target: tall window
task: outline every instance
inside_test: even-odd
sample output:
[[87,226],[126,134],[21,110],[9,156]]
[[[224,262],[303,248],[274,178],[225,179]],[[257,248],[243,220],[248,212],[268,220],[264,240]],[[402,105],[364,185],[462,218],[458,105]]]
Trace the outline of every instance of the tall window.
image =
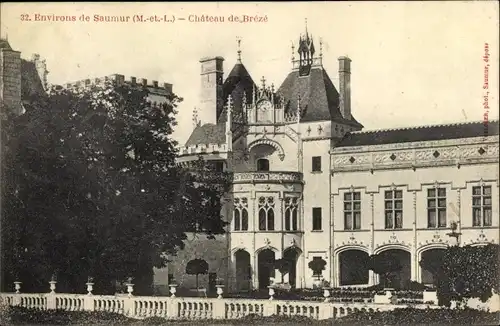
[[237,231],[247,231],[248,229],[248,202],[247,198],[235,198],[234,201],[234,230]]
[[312,157],[312,171],[315,172],[321,172],[321,156],[316,156]]
[[273,197],[259,197],[259,230],[266,230],[270,231],[274,230],[274,209],[275,203]]
[[296,197],[289,197],[285,198],[285,230],[288,231],[297,231],[298,229],[298,198]]
[[257,162],[257,171],[269,171],[269,160],[265,159],[258,159]]
[[446,188],[434,188],[428,189],[427,200],[428,222],[428,228],[442,228],[447,226],[446,219]]
[[472,200],[473,212],[473,226],[492,226],[492,205],[491,190],[491,186],[477,186],[472,188],[473,194]]
[[344,226],[345,230],[356,230],[361,229],[361,205],[360,196],[361,198],[360,192],[351,192],[344,194]]
[[320,207],[314,207],[312,210],[312,230],[314,231],[318,231],[322,230],[322,208]]
[[402,190],[392,190],[388,191],[385,191],[385,229],[398,229],[402,228],[403,220],[403,207]]

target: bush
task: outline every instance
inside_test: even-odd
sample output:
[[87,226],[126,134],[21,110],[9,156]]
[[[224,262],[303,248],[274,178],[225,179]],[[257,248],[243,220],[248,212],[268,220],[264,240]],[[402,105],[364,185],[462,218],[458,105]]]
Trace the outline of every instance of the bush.
[[[380,312],[359,312],[335,319],[317,321],[304,316],[286,316],[274,315],[267,317],[251,314],[236,320],[201,320],[196,323],[227,325],[328,325],[336,324],[345,325],[357,325],[361,326],[372,325],[493,325],[499,325],[498,314],[472,309],[425,309],[406,308]],[[180,321],[173,321],[158,317],[152,317],[141,320],[132,319],[119,314],[103,312],[70,312],[58,310],[40,310],[17,307],[10,307],[1,315],[5,318],[0,320],[0,325],[89,325],[128,325],[132,326],[147,325],[192,325],[193,321],[184,320]]]
[[103,312],[74,311],[70,312],[62,310],[48,310],[30,309],[22,307],[8,307],[4,313],[3,320],[1,321],[2,325],[8,324],[21,325],[45,324],[56,325],[99,325],[103,324],[110,325],[130,325],[134,320],[117,313]]
[[144,325],[163,325],[168,323],[167,319],[159,317],[150,317],[143,319],[140,323]]
[[471,309],[456,310],[446,309],[426,309],[404,308],[391,311],[368,313],[354,313],[335,320],[335,324],[356,325],[434,325],[441,325],[445,324],[456,325],[498,325],[498,314]]

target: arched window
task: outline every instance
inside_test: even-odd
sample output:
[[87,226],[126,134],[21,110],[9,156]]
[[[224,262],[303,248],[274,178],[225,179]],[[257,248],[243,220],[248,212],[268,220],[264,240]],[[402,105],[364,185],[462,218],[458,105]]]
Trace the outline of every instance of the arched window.
[[234,231],[247,231],[248,229],[248,202],[247,198],[235,198],[234,201],[234,213],[233,211],[234,219]]
[[235,209],[234,212],[234,230],[236,231],[240,231],[241,225],[241,220],[240,211],[237,209]]
[[275,222],[274,219],[274,207],[275,205],[273,197],[259,197],[259,230],[263,231],[264,230],[273,231]]
[[257,171],[269,171],[269,160],[267,159],[258,159],[257,162]]
[[298,229],[298,198],[294,197],[287,197],[285,200],[285,230],[288,231],[297,231]]

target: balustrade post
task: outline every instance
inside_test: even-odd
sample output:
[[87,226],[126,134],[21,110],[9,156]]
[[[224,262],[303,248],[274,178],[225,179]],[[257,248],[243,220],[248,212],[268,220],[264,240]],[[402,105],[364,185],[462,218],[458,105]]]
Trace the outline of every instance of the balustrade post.
[[325,301],[322,305],[320,309],[320,319],[329,319],[337,317],[334,314],[334,305],[330,304],[329,303]]
[[225,319],[226,317],[225,300],[214,300],[213,303],[213,313],[212,315],[214,319]]
[[93,294],[92,294],[94,282],[93,284],[93,278],[88,276],[88,280],[86,284],[87,286],[87,295],[83,297],[83,310],[86,311],[94,311],[95,309]]
[[[19,295],[15,295],[13,298],[12,306],[20,306],[21,304],[21,298]],[[17,281],[15,282],[14,283],[14,287],[16,291],[15,293],[18,294],[22,293],[20,291],[22,282]]]
[[132,277],[128,277],[126,285],[127,287],[128,296],[124,299],[124,312],[125,316],[134,316],[135,314],[135,300],[133,297],[133,286],[134,286]]
[[124,301],[124,308],[123,306],[124,311],[124,315],[130,317],[134,317],[135,315],[135,299],[130,293],[129,296],[125,297],[123,303]]
[[263,315],[266,317],[268,317],[276,314],[276,304],[273,300],[269,300],[269,301],[263,303],[264,307]]
[[173,294],[173,296],[166,298],[167,302],[167,318],[172,319],[174,319],[178,317],[179,315],[179,310],[178,303],[180,299],[176,298]]
[[56,294],[55,289],[56,291],[56,286],[57,282],[54,277],[53,279],[49,282],[51,291],[47,297],[47,309],[57,309]]

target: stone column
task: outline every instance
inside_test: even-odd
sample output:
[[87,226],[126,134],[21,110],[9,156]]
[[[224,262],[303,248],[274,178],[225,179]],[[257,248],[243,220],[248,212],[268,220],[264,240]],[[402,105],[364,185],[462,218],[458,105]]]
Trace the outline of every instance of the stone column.
[[[329,246],[329,250],[330,249],[328,254],[330,258],[329,260],[330,270],[330,275],[329,280],[332,286],[334,286],[335,269],[334,260],[334,240],[335,226],[334,221],[335,217],[334,208],[334,195],[330,194],[330,223],[329,227],[330,229]],[[328,177],[331,178],[331,176]]]
[[417,248],[417,208],[416,204],[417,200],[417,192],[413,190],[413,213],[414,211],[413,218],[413,240],[411,246],[411,261],[410,259],[411,265],[411,280],[413,281],[417,281],[418,275],[418,270],[419,266],[417,254],[416,252]]
[[250,249],[251,272],[252,286],[256,290],[258,287],[258,275],[256,270],[258,263],[256,253],[256,231],[258,230],[257,226],[258,216],[256,216],[256,204],[257,206],[256,198],[256,194],[254,189],[251,192],[249,203],[249,219],[251,219],[250,224],[249,222],[250,231],[253,231],[252,241],[252,245]]
[[284,230],[284,226],[283,215],[284,217],[283,211],[284,213],[283,204],[284,200],[282,191],[281,193],[280,191],[278,194],[278,200],[275,207],[276,208],[275,213],[275,231],[280,231]]
[[336,287],[340,286],[340,264],[339,255],[337,252],[332,258],[334,262],[335,270],[334,283],[334,287]]
[[[375,227],[374,222],[375,218],[374,205],[374,195],[372,192],[370,195],[370,208],[371,212],[370,231],[370,238],[369,251],[369,255],[372,255],[374,251],[375,247]],[[377,276],[372,270],[369,270],[369,283],[370,285],[374,285],[378,283]]]

